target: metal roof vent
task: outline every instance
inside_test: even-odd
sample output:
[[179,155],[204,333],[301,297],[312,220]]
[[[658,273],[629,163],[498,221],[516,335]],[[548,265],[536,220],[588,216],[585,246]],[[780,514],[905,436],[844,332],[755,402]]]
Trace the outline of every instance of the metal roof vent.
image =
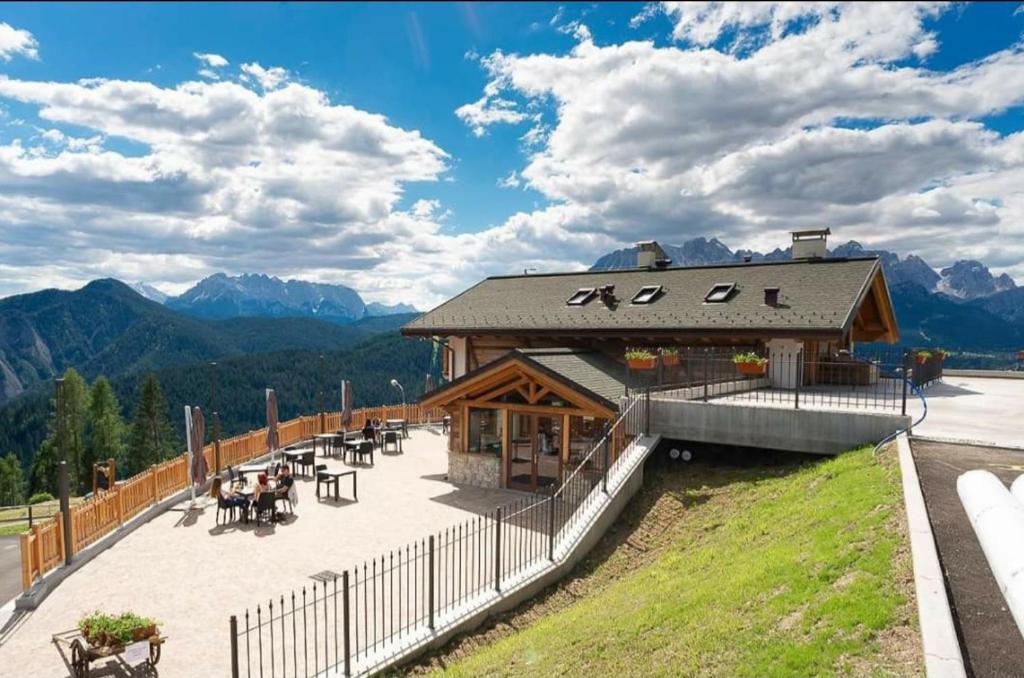
[[764,302],[766,306],[775,307],[779,304],[779,287],[764,287]]

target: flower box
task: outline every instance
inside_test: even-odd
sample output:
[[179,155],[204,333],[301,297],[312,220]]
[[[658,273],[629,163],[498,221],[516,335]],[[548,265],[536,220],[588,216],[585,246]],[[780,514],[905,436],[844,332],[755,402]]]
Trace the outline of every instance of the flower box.
[[627,361],[630,369],[637,370],[653,370],[655,366],[656,360],[653,356],[648,358],[629,358]]
[[754,376],[762,376],[766,373],[767,365],[767,361],[762,363],[748,362],[739,362],[735,363],[737,370],[740,374]]
[[662,354],[661,358],[663,365],[668,366],[675,366],[680,364],[680,356],[677,354]]

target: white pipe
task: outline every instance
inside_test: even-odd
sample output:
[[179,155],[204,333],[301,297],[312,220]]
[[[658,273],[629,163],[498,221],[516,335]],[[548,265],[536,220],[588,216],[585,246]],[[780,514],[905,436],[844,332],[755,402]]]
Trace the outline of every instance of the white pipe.
[[957,490],[969,519],[981,545],[993,574],[1020,632],[1024,635],[1024,504],[1016,500],[1002,482],[991,472],[983,470],[972,470],[961,475],[957,481]]
[[1012,483],[1010,491],[1013,497],[1024,507],[1024,474],[1022,474]]

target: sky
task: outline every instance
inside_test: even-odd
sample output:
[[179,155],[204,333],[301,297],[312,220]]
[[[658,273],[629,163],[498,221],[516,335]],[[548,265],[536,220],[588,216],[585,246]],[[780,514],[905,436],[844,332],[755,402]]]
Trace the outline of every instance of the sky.
[[937,268],[970,258],[1024,282],[1024,10],[1019,3],[663,3],[119,4],[0,4],[0,297],[49,287],[76,288],[99,276],[146,282],[175,295],[212,272],[259,273],[353,286],[368,300],[431,307],[488,275],[586,268],[601,254],[648,238],[675,245],[695,236],[717,237],[732,248],[785,248],[790,230],[829,226],[835,239],[920,255]]

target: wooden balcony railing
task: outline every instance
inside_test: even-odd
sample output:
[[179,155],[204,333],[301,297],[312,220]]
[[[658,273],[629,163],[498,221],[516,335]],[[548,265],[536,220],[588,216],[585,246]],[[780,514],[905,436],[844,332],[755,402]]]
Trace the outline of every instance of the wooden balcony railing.
[[[111,490],[100,492],[70,509],[72,556],[99,540],[147,508],[188,487],[189,474],[187,453],[183,453],[116,484]],[[37,579],[64,562],[63,515],[58,512],[53,517],[37,523],[20,537],[23,589],[27,591]],[[355,409],[348,430],[361,429],[367,419],[404,419],[410,424],[439,423],[444,413],[440,408],[424,409],[417,405],[400,405]],[[341,412],[329,412],[321,415],[301,416],[279,424],[279,439],[281,448],[305,440],[320,432],[341,430]],[[220,441],[220,468],[237,465],[267,453],[266,428],[263,428]],[[212,475],[215,467],[215,453],[213,444],[204,447],[203,452]]]

